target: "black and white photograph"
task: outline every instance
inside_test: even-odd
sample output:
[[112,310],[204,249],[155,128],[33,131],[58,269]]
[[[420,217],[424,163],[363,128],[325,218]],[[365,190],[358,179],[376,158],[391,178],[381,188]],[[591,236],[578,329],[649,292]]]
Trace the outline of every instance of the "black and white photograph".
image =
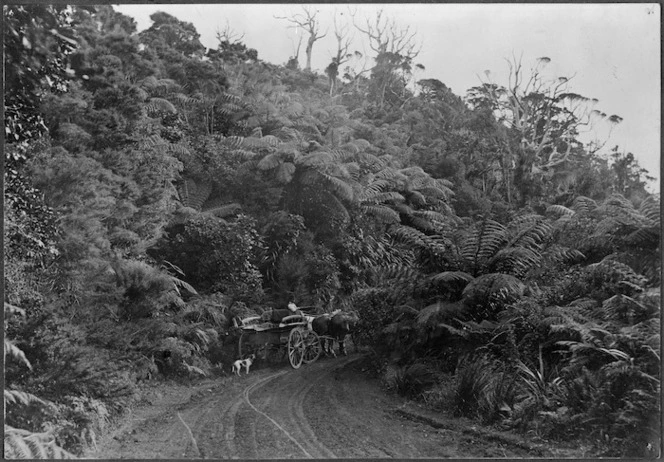
[[659,459],[662,455],[661,368],[661,5],[657,3],[59,3],[29,1],[3,5],[4,95],[4,459],[13,459],[505,459]]

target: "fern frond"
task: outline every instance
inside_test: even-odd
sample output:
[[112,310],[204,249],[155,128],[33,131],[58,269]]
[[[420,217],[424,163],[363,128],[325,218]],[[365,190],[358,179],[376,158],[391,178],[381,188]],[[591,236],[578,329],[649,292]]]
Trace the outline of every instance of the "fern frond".
[[180,200],[185,207],[190,207],[196,210],[201,211],[202,206],[209,197],[212,190],[212,183],[208,181],[199,181],[192,178],[185,178],[183,182],[178,186],[177,191],[178,191]]
[[265,136],[264,136],[260,139],[263,144],[272,147],[274,147],[278,146],[281,142],[281,140],[275,136],[273,135],[267,135]]
[[13,344],[9,339],[5,338],[4,341],[4,351],[5,363],[8,355],[13,359],[18,361],[26,366],[31,370],[32,366],[22,350]]
[[191,97],[182,93],[177,93],[173,95],[171,95],[171,98],[184,107],[188,107],[198,103],[201,101],[199,100]]
[[258,154],[254,152],[242,149],[236,149],[229,152],[231,155],[239,157],[242,160],[247,160],[254,159]]
[[484,220],[471,235],[464,239],[460,246],[460,253],[462,258],[474,266],[478,266],[486,261],[494,255],[504,243],[506,239],[506,228],[497,222],[490,220]]
[[170,275],[170,279],[173,284],[174,289],[177,291],[178,295],[180,294],[179,288],[182,288],[194,295],[198,294],[194,287],[189,284],[186,282],[176,277]]
[[538,265],[541,260],[541,254],[534,250],[521,247],[513,247],[499,250],[491,259],[487,264],[488,267],[497,269],[518,276],[522,276],[526,274],[528,270]]
[[364,188],[360,196],[360,200],[365,201],[372,200],[373,197],[383,192],[390,184],[389,180],[382,179],[373,181]]
[[549,205],[546,210],[546,214],[552,214],[560,217],[565,216],[571,217],[571,216],[575,215],[575,211],[571,209],[561,205]]
[[420,206],[422,206],[426,205],[427,201],[425,197],[421,192],[417,191],[409,191],[407,194],[408,200],[415,205]]
[[488,273],[480,276],[469,282],[463,291],[462,296],[464,301],[470,305],[486,305],[494,302],[503,301],[522,296],[525,290],[525,286],[520,280],[513,276],[500,273]]
[[659,200],[658,200],[652,196],[647,196],[642,202],[639,208],[639,212],[645,217],[650,220],[654,223],[660,223],[661,215],[661,206]]
[[584,196],[579,196],[574,199],[571,208],[574,212],[586,214],[594,210],[598,207],[596,202],[592,199]]
[[392,180],[392,182],[405,182],[409,179],[405,175],[398,170],[394,168],[390,167],[386,167],[375,173],[375,179],[380,180]]
[[384,161],[372,154],[368,153],[364,151],[362,151],[357,154],[357,159],[360,164],[370,169],[376,171],[374,170],[384,169],[386,165]]
[[421,327],[424,326],[437,327],[442,320],[454,318],[459,316],[467,310],[465,306],[460,302],[438,302],[422,309],[418,314],[416,318],[416,325]]
[[368,202],[376,204],[395,201],[398,202],[403,202],[405,199],[400,193],[392,191],[386,192],[376,192],[372,194],[370,198],[365,193],[363,196],[363,202],[366,203]]
[[17,429],[5,424],[4,455],[5,459],[72,459],[76,457],[67,451],[56,445],[54,436],[49,432],[39,433],[35,433],[25,430]]
[[358,181],[360,176],[361,170],[359,164],[356,162],[351,162],[344,164],[344,166],[348,173],[348,174],[353,180]]
[[625,237],[625,242],[633,246],[656,247],[660,243],[661,237],[661,229],[658,225],[653,227],[637,229]]
[[414,211],[411,207],[405,204],[405,203],[398,202],[396,203],[391,204],[394,209],[398,212],[405,215],[411,215],[415,212]]
[[322,151],[317,151],[298,158],[298,164],[309,167],[315,167],[324,166],[328,164],[332,161],[332,156],[328,152]]
[[551,225],[545,221],[542,216],[530,214],[518,217],[511,221],[507,229],[507,234],[511,236],[507,243],[507,247],[518,246],[528,248],[537,248],[542,241],[549,235],[552,230]]
[[331,161],[336,163],[343,162],[354,159],[355,155],[351,152],[341,149],[330,149],[326,151],[330,156]]
[[446,216],[439,212],[428,210],[418,210],[413,213],[414,216],[423,218],[428,220],[432,222],[437,222],[444,223],[448,221]]
[[284,142],[302,142],[304,138],[301,133],[297,130],[291,127],[283,127],[283,126],[274,130],[270,133]]
[[575,249],[572,249],[556,245],[554,245],[547,248],[543,253],[543,259],[553,262],[558,263],[572,263],[580,261],[584,259],[585,257],[583,253]]
[[264,157],[259,161],[257,165],[258,169],[263,171],[268,170],[274,169],[280,165],[282,161],[281,159],[281,155],[277,153],[270,153]]
[[386,223],[400,223],[400,218],[399,214],[392,209],[386,206],[382,205],[363,204],[362,208],[366,213],[374,216]]
[[170,154],[171,153],[178,155],[186,155],[190,154],[190,152],[188,148],[182,144],[176,143],[168,143],[167,145],[166,143],[167,150]]
[[245,142],[245,138],[238,136],[233,136],[225,137],[221,135],[215,135],[215,139],[219,142],[221,146],[231,150],[237,150],[242,148]]
[[430,281],[437,283],[444,283],[463,282],[468,283],[475,278],[471,275],[462,271],[446,271],[444,272],[438,273],[429,277]]
[[233,215],[236,215],[242,208],[240,204],[236,203],[231,203],[213,207],[203,207],[202,212],[222,218]]
[[152,114],[162,112],[177,113],[177,110],[173,104],[169,101],[165,99],[161,98],[157,98],[153,97],[148,100],[145,107],[148,112],[148,114]]
[[327,182],[335,193],[341,198],[348,201],[353,201],[355,193],[351,185],[345,181],[339,178],[323,173],[319,173],[323,179]]
[[435,232],[436,228],[432,222],[428,218],[419,217],[414,214],[408,217],[409,225],[415,228],[419,229],[428,233]]
[[453,191],[448,188],[429,186],[425,187],[419,188],[418,189],[421,193],[425,194],[430,197],[438,198],[447,200],[454,195]]

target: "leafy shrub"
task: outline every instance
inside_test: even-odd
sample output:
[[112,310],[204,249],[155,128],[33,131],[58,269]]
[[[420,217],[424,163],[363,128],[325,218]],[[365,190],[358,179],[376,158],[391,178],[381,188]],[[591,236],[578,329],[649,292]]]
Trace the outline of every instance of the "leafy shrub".
[[255,221],[249,217],[240,215],[236,221],[231,223],[211,215],[199,214],[188,219],[181,225],[175,225],[168,229],[169,235],[160,241],[158,245],[149,252],[160,261],[167,261],[181,269],[184,274],[184,279],[203,293],[213,293],[220,292],[240,301],[251,302],[261,301],[262,293],[262,277],[257,266],[259,257],[263,251],[263,243],[255,227]]
[[458,416],[479,417],[484,422],[492,422],[513,405],[515,398],[515,375],[500,362],[487,355],[481,355],[475,358],[470,357],[465,360],[457,373],[456,384],[456,389],[454,397],[454,414]]
[[356,335],[359,343],[366,344],[379,345],[378,341],[385,326],[395,317],[393,308],[394,304],[389,289],[371,288],[357,291],[352,295],[351,300],[352,306],[358,311],[360,320],[357,326],[357,331]]
[[[9,459],[18,458],[22,459],[45,458],[70,458],[72,455],[57,444],[51,429],[43,432],[36,431],[39,427],[37,422],[33,421],[30,417],[42,412],[46,409],[53,408],[53,405],[32,394],[9,388],[5,388],[4,393],[5,423],[4,428],[4,458]],[[21,349],[17,347],[9,340],[5,338],[4,345],[4,358],[8,357],[32,370],[32,366]],[[17,315],[26,315],[23,310],[10,304],[4,303],[5,320]],[[33,430],[27,430],[16,428],[7,423],[14,425],[23,423],[28,425]],[[37,410],[31,412],[25,409],[21,412],[17,409],[19,405]]]
[[388,387],[396,390],[399,395],[409,397],[413,397],[421,394],[426,389],[436,383],[436,374],[424,364],[417,363],[411,365],[394,368],[386,377]]

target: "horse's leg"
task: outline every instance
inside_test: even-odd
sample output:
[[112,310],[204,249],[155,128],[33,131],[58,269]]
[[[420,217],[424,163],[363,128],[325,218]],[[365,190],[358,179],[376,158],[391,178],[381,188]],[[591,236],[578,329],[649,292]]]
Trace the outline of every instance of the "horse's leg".
[[339,351],[341,355],[347,356],[344,343],[345,341],[345,335],[344,337],[340,337],[338,340],[339,346]]
[[336,358],[336,354],[334,350],[334,338],[330,337],[326,339],[328,355],[332,355],[335,359]]

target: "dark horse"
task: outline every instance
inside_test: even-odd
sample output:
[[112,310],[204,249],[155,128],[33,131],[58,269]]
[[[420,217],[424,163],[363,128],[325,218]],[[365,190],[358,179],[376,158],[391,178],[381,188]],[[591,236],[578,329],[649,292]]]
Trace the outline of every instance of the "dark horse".
[[344,344],[345,337],[353,331],[359,320],[358,316],[356,312],[344,312],[340,311],[336,313],[331,313],[316,317],[312,322],[312,328],[321,338],[323,350],[326,354],[330,353],[334,354],[334,347],[333,343],[335,338],[339,344],[339,350],[341,354],[347,355]]

